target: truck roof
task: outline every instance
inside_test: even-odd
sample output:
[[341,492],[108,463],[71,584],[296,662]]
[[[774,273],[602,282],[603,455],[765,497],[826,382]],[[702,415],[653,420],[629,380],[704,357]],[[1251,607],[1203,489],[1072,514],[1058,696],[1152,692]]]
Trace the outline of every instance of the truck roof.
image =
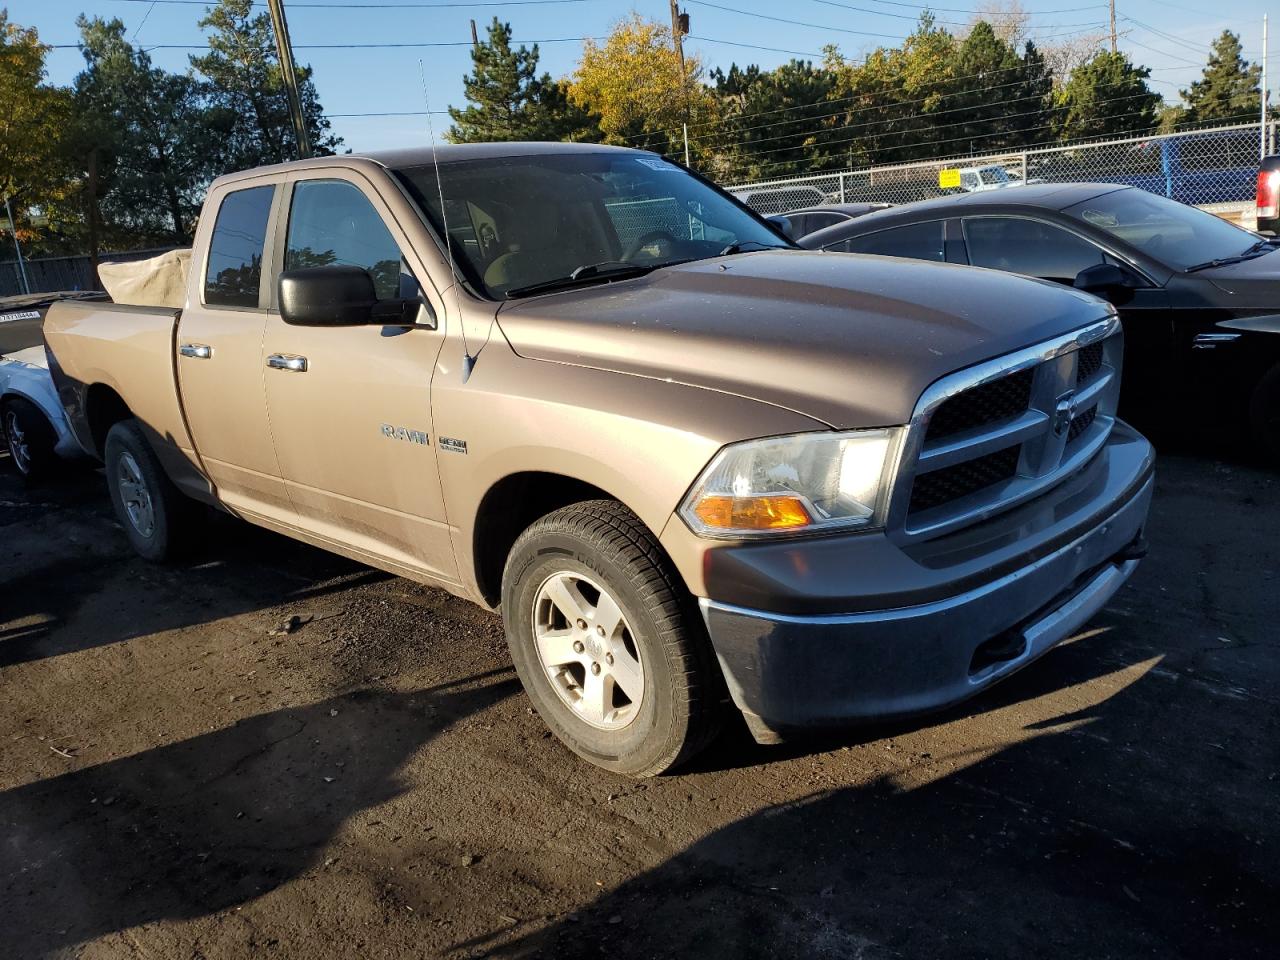
[[389,168],[429,165],[437,159],[442,163],[468,159],[487,159],[514,156],[612,152],[622,154],[645,153],[632,148],[592,143],[551,142],[498,142],[427,145],[416,147],[326,156],[265,166],[229,173],[214,181],[220,183],[291,170],[331,166],[336,161],[343,162],[370,163]]

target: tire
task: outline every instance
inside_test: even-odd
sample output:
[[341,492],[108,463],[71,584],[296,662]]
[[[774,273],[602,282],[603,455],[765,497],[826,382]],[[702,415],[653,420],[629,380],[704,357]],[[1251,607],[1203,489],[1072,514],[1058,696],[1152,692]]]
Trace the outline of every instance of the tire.
[[104,458],[109,491],[116,515],[135,551],[145,559],[155,562],[162,562],[176,558],[189,548],[197,515],[195,503],[181,494],[164,472],[137,420],[129,418],[110,427],[105,443]]
[[41,410],[34,404],[24,398],[12,397],[0,404],[0,428],[3,432],[9,449],[11,463],[26,484],[33,485],[48,476],[58,459],[54,449],[57,440],[55,431]]
[[[535,522],[518,538],[509,555],[502,581],[502,607],[507,638],[515,667],[531,700],[547,724],[565,745],[587,761],[616,773],[636,777],[654,776],[686,761],[712,741],[719,730],[723,681],[697,610],[652,534],[629,510],[612,500],[582,502],[556,511]],[[580,618],[566,615],[566,608],[586,614]]]
[[1262,376],[1252,393],[1250,404],[1250,418],[1251,444],[1263,458],[1273,466],[1280,466],[1280,364],[1276,364]]

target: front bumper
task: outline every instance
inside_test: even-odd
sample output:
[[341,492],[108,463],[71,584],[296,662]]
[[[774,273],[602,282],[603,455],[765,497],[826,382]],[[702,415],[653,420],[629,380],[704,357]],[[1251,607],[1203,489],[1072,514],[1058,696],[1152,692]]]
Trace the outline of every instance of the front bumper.
[[[733,698],[758,740],[769,742],[788,729],[903,716],[938,709],[966,699],[1026,665],[1080,629],[1103,606],[1133,572],[1145,547],[1142,537],[1154,486],[1151,446],[1127,426],[1117,423],[1113,440],[1078,474],[1015,513],[987,523],[1005,528],[993,541],[1010,545],[1004,530],[1015,529],[1019,562],[988,557],[994,578],[972,586],[974,565],[983,559],[970,551],[941,551],[916,563],[923,602],[869,610],[865,595],[850,603],[851,613],[802,613],[765,611],[706,598],[699,602]],[[873,548],[864,536],[856,548],[863,562],[867,549],[880,549],[901,574],[901,549],[883,536]],[[951,555],[964,558],[954,564],[956,590],[937,595]],[[911,595],[911,584],[897,583],[895,594]],[[854,581],[860,565],[843,573]],[[788,609],[784,597],[775,609]]]

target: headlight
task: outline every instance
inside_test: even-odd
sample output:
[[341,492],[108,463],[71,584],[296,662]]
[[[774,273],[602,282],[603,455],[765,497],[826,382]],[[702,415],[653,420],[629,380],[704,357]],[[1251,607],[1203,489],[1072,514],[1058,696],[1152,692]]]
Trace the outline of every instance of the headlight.
[[901,431],[897,428],[835,433],[809,433],[738,443],[723,448],[705,469],[681,505],[680,514],[693,531],[701,536],[732,539],[832,531],[843,529],[871,529],[883,525],[883,516]]

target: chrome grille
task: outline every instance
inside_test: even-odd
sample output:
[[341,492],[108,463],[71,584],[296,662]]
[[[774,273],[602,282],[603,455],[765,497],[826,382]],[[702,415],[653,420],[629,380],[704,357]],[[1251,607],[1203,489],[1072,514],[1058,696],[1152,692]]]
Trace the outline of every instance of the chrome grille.
[[1104,443],[1114,422],[1123,344],[1118,322],[1113,316],[1071,334],[946,377],[925,391],[908,430],[899,480],[890,509],[889,528],[908,538],[941,535],[1025,501],[1050,488],[1088,460]]

